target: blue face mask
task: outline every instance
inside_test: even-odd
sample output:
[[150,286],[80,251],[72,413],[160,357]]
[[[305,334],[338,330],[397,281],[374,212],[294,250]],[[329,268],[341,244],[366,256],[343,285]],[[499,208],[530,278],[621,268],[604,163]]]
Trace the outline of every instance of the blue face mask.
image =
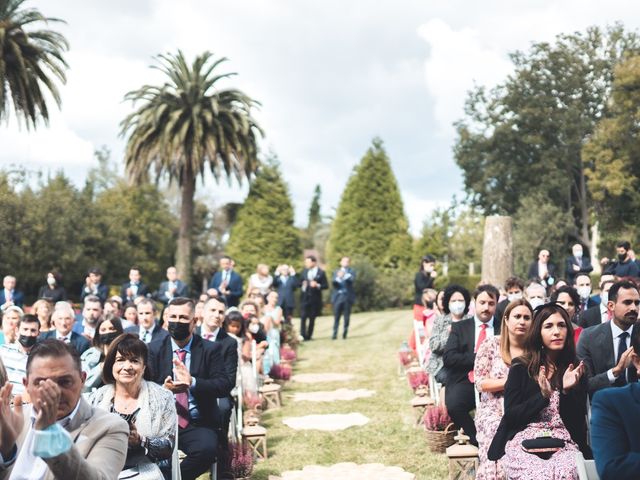
[[45,429],[35,431],[33,446],[33,455],[43,458],[51,458],[56,457],[68,451],[72,447],[73,443],[72,439],[69,433],[56,422]]

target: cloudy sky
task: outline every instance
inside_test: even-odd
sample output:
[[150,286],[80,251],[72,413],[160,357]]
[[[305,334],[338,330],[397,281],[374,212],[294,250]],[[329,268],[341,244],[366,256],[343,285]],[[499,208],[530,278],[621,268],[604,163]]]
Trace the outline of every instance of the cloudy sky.
[[[162,79],[149,67],[155,54],[182,49],[190,58],[205,50],[230,58],[226,68],[239,74],[231,83],[263,104],[256,116],[266,132],[262,150],[278,154],[295,205],[297,224],[304,225],[314,185],[320,183],[323,189],[323,213],[330,214],[337,205],[348,176],[376,135],[383,139],[399,183],[413,233],[418,232],[425,216],[437,205],[447,205],[454,194],[462,198],[462,177],[451,156],[454,134],[452,123],[461,117],[465,94],[474,84],[495,85],[511,72],[508,52],[527,48],[534,41],[552,40],[555,34],[623,21],[629,30],[640,27],[640,2],[585,0],[456,1],[440,2],[421,0],[338,1],[282,0],[113,0],[106,2],[95,0],[30,0],[27,5],[39,9],[44,15],[66,19],[67,25],[56,26],[70,41],[68,82],[62,89],[62,111],[54,113],[50,126],[29,134],[14,123],[0,126],[0,166],[20,165],[51,172],[61,168],[79,185],[94,162],[93,150],[104,144],[111,149],[113,158],[121,163],[124,143],[118,136],[120,121],[132,108],[122,100],[125,93],[146,83],[157,83]],[[217,203],[242,200],[248,189],[208,182],[198,190]]]

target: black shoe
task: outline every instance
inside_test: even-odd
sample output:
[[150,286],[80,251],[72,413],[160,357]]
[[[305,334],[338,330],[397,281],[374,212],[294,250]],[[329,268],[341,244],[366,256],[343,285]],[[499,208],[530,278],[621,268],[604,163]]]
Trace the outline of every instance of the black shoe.
[[342,337],[344,339],[348,338],[347,337],[347,335],[345,332]]
[[336,334],[335,336],[334,334],[332,337],[332,340],[336,340],[337,338]]

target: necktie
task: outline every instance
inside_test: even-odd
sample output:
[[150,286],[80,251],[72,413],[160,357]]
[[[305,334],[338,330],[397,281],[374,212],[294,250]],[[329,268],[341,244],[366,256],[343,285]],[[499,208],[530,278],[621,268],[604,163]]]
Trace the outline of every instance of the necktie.
[[[474,353],[476,353],[482,343],[486,338],[487,332],[486,334],[487,324],[483,322],[480,326],[481,330],[479,334],[477,342],[474,351]],[[474,376],[474,372],[472,369],[468,374],[468,378],[471,383],[474,383],[475,379]]]
[[205,339],[209,341],[211,341],[213,337],[213,334],[211,333],[205,333],[204,336]]
[[[180,428],[185,428],[189,425],[190,421],[188,397],[187,391],[182,393],[175,393],[177,416],[178,414],[178,423]],[[175,351],[175,352],[182,363],[186,362],[185,361],[186,355],[186,350],[179,349]]]
[[60,340],[61,341],[65,343],[69,343],[68,337],[64,336],[66,337],[61,337]]
[[[626,339],[629,335],[628,332],[622,332],[619,336],[618,351],[616,361],[616,365],[618,364],[622,356],[627,349]],[[618,377],[614,383],[615,386],[623,386],[627,384],[626,377],[626,370],[623,370],[619,377]]]
[[149,343],[149,331],[145,329],[144,332],[142,339],[143,342],[145,343]]

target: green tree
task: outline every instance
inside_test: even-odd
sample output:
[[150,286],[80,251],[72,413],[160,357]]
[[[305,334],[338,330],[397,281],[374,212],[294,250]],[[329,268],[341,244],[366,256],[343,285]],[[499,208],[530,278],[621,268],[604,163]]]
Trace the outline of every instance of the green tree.
[[287,185],[282,178],[278,164],[274,159],[260,167],[252,183],[247,198],[237,214],[237,220],[233,225],[225,251],[236,260],[238,271],[245,277],[254,272],[257,263],[264,263],[273,267],[280,263],[298,263],[301,255],[300,237],[294,223],[294,212]]
[[332,227],[327,247],[329,265],[336,265],[343,255],[367,257],[375,268],[391,268],[406,267],[412,259],[412,239],[408,232],[408,221],[404,212],[401,195],[387,155],[384,149],[382,140],[376,137],[361,161],[354,169],[343,192]]
[[207,168],[218,182],[223,176],[230,180],[234,176],[240,184],[244,176],[249,178],[258,168],[258,137],[263,133],[250,112],[259,104],[238,89],[219,89],[218,82],[236,74],[230,73],[218,74],[216,70],[227,58],[213,59],[212,53],[206,52],[196,57],[192,64],[188,64],[182,52],[158,56],[159,65],[155,65],[168,79],[160,86],[147,85],[128,93],[125,99],[142,104],[121,122],[121,135],[128,136],[125,158],[128,174],[135,182],[145,182],[152,168],[157,179],[167,174],[170,181],[176,181],[181,188],[181,213],[176,258],[176,266],[182,278],[191,278],[191,252],[196,177],[203,177]]
[[320,201],[321,197],[321,187],[318,183],[314,190],[314,195],[311,202],[308,215],[308,224],[307,228],[311,231],[316,227],[322,222]]
[[453,216],[452,207],[446,208],[437,208],[424,220],[420,238],[416,243],[414,257],[416,265],[418,264],[417,260],[426,254],[430,254],[434,256],[441,262],[445,260],[445,256],[449,256],[449,244],[451,233],[451,226],[454,220]]
[[52,30],[44,29],[29,30],[34,24],[63,22],[59,19],[45,17],[38,10],[21,8],[26,0],[0,0],[0,120],[8,118],[10,102],[18,120],[23,121],[27,128],[34,127],[40,119],[48,124],[49,114],[46,97],[47,91],[59,107],[62,102],[55,81],[65,84],[67,64],[62,55],[68,48],[68,44],[63,35]]
[[[635,33],[626,33],[619,24],[603,32],[595,26],[585,32],[558,36],[554,43],[534,43],[528,52],[516,52],[511,55],[515,70],[505,82],[489,92],[481,86],[470,93],[465,107],[465,118],[457,123],[456,160],[463,171],[466,189],[473,202],[488,214],[496,213],[515,215],[526,197],[537,198],[541,195],[544,201],[557,206],[570,215],[568,236],[565,240],[579,241],[590,247],[591,242],[591,192],[587,187],[582,147],[600,118],[606,113],[614,66],[629,52],[639,50],[640,41]],[[546,226],[545,222],[536,226],[536,231]]]

